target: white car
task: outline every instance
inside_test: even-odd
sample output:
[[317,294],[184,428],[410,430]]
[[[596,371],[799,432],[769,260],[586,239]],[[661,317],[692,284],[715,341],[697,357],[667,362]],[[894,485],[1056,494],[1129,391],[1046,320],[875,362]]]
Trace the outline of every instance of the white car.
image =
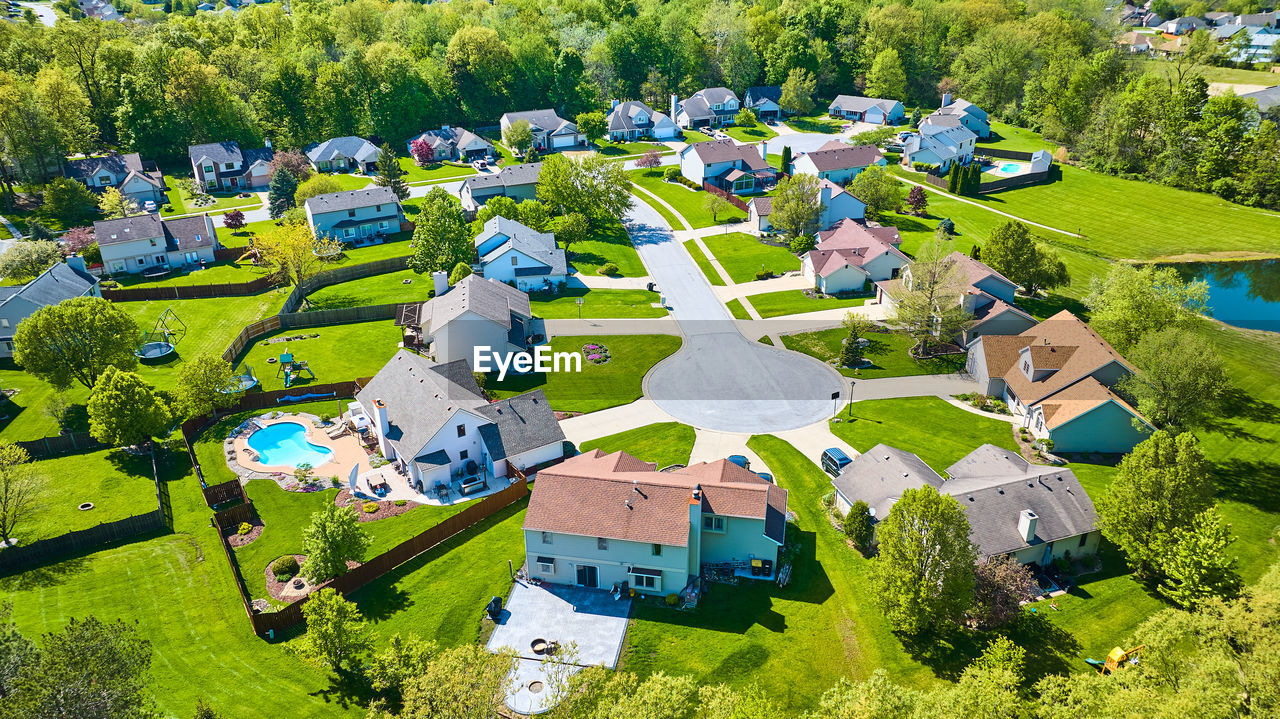
[[148,200],[143,203],[143,207],[144,211],[149,212],[155,212],[157,209],[157,204],[153,201]]

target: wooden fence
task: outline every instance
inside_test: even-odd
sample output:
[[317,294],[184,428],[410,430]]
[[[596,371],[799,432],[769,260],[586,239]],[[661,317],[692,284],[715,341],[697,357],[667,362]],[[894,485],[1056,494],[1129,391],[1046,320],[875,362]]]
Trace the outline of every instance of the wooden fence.
[[377,320],[396,319],[401,306],[400,302],[391,304],[375,305],[289,313],[283,313],[278,316],[283,329],[305,328],[333,324],[351,323]]
[[[231,503],[248,503],[248,499],[239,480],[235,479],[218,484],[203,487],[202,491],[206,505],[212,508]],[[185,426],[184,428],[184,440],[185,438]]]
[[718,187],[704,180],[703,185],[703,189],[708,192],[719,196],[725,199],[732,205],[740,210],[747,211],[747,203],[733,194]]
[[92,437],[88,432],[78,432],[53,436],[49,436],[34,440],[19,441],[14,443],[27,451],[33,459],[41,459],[79,452],[90,451],[102,448],[106,446]]
[[1049,179],[1054,173],[1054,165],[1049,170],[1010,177],[998,180],[981,182],[979,186],[979,193],[984,194],[1015,187],[1033,184]]
[[106,299],[117,302],[134,301],[192,299],[253,295],[276,286],[280,283],[274,276],[263,276],[254,280],[241,283],[206,284],[200,285],[182,285],[134,288],[102,289],[102,296]]
[[1028,161],[1032,159],[1033,153],[1029,152],[1010,150],[998,148],[982,146],[977,146],[974,153],[998,158]]

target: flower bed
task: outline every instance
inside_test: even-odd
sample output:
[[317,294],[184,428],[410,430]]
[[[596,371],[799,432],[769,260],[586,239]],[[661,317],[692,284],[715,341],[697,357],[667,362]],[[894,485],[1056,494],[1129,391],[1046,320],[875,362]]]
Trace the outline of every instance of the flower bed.
[[[369,522],[401,515],[419,505],[415,503],[402,500],[388,500],[368,501],[355,498],[353,503],[353,498],[349,489],[342,489],[334,499],[334,504],[340,507],[352,506],[355,511],[359,522]],[[367,511],[367,504],[376,505],[376,510],[372,512]]]
[[251,522],[248,522],[250,529],[247,533],[241,534],[238,530],[238,526],[229,527],[223,530],[229,544],[234,548],[241,547],[251,543],[259,537],[262,533],[264,526],[260,518],[255,516]]
[[610,352],[607,346],[599,344],[590,343],[583,345],[582,351],[588,362],[598,365],[605,364],[611,360]]

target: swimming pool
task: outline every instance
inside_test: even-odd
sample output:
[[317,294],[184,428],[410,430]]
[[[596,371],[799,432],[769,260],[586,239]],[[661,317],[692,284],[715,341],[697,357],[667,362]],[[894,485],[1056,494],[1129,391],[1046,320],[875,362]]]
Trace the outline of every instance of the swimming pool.
[[1021,168],[1020,164],[1014,163],[1005,163],[999,168],[1002,173],[1011,174],[1016,174]]
[[255,431],[248,438],[247,442],[249,447],[258,453],[262,465],[295,467],[307,462],[314,468],[331,460],[334,452],[330,449],[311,443],[306,438],[306,428],[301,424],[293,422],[280,422]]

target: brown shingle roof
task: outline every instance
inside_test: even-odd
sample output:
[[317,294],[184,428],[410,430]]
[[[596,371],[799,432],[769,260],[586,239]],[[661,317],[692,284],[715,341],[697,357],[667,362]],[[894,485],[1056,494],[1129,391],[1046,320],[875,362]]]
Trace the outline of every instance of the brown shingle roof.
[[1088,377],[1060,391],[1040,403],[1047,427],[1053,430],[1109,401],[1114,401],[1138,418],[1142,417],[1133,407],[1093,377]]
[[[1009,362],[1002,373],[1007,384],[1023,402],[1029,405],[1036,403],[1112,362],[1118,362],[1132,373],[1132,369],[1116,351],[1087,325],[1068,311],[1064,310],[1017,336],[1024,343],[1017,348],[1012,358],[1000,358]],[[1033,382],[1027,378],[1016,365],[1017,351],[1029,346],[1054,347],[1058,350],[1073,348],[1069,357],[1059,363],[1060,369],[1047,377]],[[988,368],[991,373],[996,371],[988,355]],[[1006,353],[1010,347],[1002,347]]]
[[873,145],[850,145],[837,141],[830,141],[817,150],[805,154],[812,161],[817,170],[822,172],[846,169],[857,167],[867,167],[884,159],[879,149]]

